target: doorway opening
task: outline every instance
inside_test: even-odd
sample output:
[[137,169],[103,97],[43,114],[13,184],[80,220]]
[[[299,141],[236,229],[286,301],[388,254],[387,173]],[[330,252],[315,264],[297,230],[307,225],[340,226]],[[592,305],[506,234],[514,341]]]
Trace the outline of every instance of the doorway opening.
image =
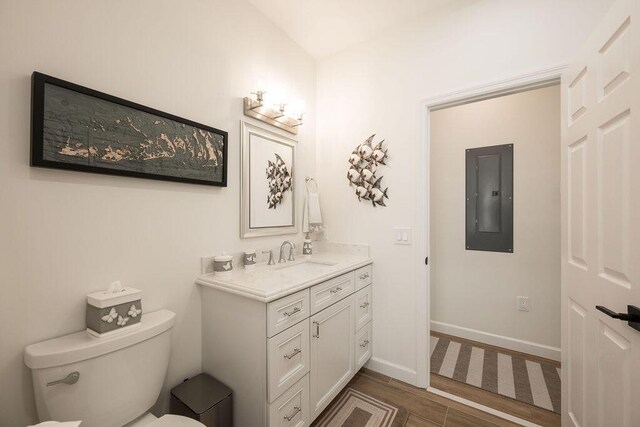
[[[543,425],[559,424],[560,420],[560,165],[560,90],[557,78],[542,82],[430,107],[428,114],[429,144],[429,300],[430,335],[428,340],[429,382],[432,388],[525,421]],[[469,179],[489,176],[488,182],[498,188],[488,190],[489,205],[501,206],[510,201],[513,208],[512,222],[508,221],[504,209],[495,211],[489,230],[477,225],[469,227],[469,212],[481,215],[468,205],[481,206],[485,197],[479,189],[468,195]],[[505,165],[503,156],[495,162],[470,163],[469,153],[480,147],[509,147],[512,151],[512,191],[503,191],[505,173],[481,171],[493,165]],[[501,251],[469,245],[469,233],[479,235],[511,231],[513,246]],[[488,158],[484,148],[478,158]]]

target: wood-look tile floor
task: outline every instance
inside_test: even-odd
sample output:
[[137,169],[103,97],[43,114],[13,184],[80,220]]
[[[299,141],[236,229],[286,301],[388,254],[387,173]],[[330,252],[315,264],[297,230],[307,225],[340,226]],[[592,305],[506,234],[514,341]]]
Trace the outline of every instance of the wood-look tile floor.
[[[385,401],[393,405],[406,408],[410,413],[405,427],[474,427],[517,426],[516,424],[477,409],[416,387],[370,370],[362,368],[351,381],[348,386]],[[430,383],[432,387],[503,412],[545,427],[561,426],[561,418],[558,414],[459,382],[434,374],[430,374]],[[442,334],[432,333],[437,336],[445,337],[532,360],[560,364],[553,361],[489,345]]]
[[405,427],[476,427],[517,426],[515,424],[479,410],[432,393],[367,369],[363,368],[352,380],[349,386],[375,397],[383,399],[393,405],[401,406],[407,409],[410,414]]
[[[427,391],[364,368],[352,379],[349,386],[377,398],[381,398],[392,404],[406,408],[410,414],[405,427],[474,427],[517,426],[516,424],[466,405]],[[560,417],[556,414],[533,407],[526,408],[518,406],[519,402],[504,398],[507,402],[500,400],[501,397],[467,385],[435,375],[431,375],[431,384],[439,389],[495,408],[543,426],[560,426]],[[477,397],[479,390],[481,397]],[[496,402],[489,402],[492,398]],[[490,395],[485,397],[483,393]]]

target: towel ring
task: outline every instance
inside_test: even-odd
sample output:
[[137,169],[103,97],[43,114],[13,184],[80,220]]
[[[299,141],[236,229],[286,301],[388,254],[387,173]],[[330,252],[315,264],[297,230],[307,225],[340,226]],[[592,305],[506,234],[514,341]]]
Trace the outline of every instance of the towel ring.
[[315,191],[313,192],[317,192],[318,190],[318,186],[316,181],[311,177],[306,177],[305,180],[305,185],[308,193],[310,191],[309,187],[309,183],[312,182],[315,186]]

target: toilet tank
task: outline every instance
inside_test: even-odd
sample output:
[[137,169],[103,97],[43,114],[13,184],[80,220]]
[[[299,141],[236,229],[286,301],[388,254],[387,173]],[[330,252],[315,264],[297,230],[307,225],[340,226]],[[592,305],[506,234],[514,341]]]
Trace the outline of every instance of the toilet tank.
[[[31,345],[25,349],[24,360],[26,365],[31,368],[37,410],[40,421],[54,420],[59,421],[83,420],[82,426],[120,427],[147,412],[157,400],[163,384],[170,356],[171,342],[170,332],[176,315],[167,309],[151,313],[146,313],[139,324],[110,337],[97,338],[84,331]],[[61,379],[74,372],[79,372],[79,380],[74,384],[46,385],[51,382]]]

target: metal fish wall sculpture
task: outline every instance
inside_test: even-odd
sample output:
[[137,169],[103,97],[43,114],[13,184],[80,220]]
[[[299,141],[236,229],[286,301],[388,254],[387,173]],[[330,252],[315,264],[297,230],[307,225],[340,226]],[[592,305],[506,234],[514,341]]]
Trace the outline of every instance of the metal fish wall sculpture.
[[355,193],[359,201],[365,200],[370,201],[374,207],[381,206],[386,206],[384,200],[389,198],[387,194],[388,187],[383,190],[381,186],[382,176],[378,177],[376,174],[379,165],[386,165],[387,156],[387,149],[383,148],[384,139],[377,144],[373,144],[374,133],[365,142],[357,146],[351,154],[348,161],[349,167],[347,173],[347,177],[350,186],[355,186]]
[[269,191],[267,198],[268,209],[277,209],[278,204],[282,203],[285,193],[291,189],[292,183],[292,177],[283,159],[279,155],[274,153],[276,158],[275,162],[269,160],[266,172]]

